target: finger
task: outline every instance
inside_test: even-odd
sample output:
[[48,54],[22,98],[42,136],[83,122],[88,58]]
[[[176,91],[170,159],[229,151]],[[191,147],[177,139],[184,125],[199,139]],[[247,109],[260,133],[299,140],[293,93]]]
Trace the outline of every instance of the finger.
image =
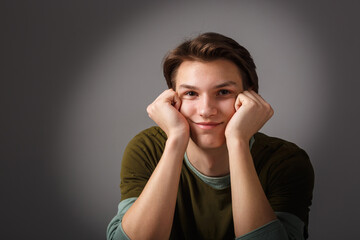
[[256,94],[258,93],[252,91],[253,96],[256,97],[263,107],[265,107],[269,112],[271,116],[273,114],[273,110],[270,104],[259,94]]
[[172,89],[167,89],[169,90],[165,90],[162,97],[163,97],[164,101],[170,104],[175,107],[178,111],[180,109],[181,105],[181,100],[176,92]]
[[175,92],[173,96],[172,104],[179,112],[181,105],[181,100],[176,92]]
[[268,113],[269,119],[273,114],[274,112],[270,104],[263,99],[259,94],[252,90],[251,90],[246,93],[245,92],[246,96],[247,96],[255,101],[257,105],[263,109],[263,111],[264,111]]
[[246,97],[243,93],[241,93],[237,95],[234,106],[236,111],[242,106],[242,104]]
[[154,101],[154,102],[159,100],[165,97],[168,93],[169,88],[168,90],[167,88],[167,90],[165,90],[160,94],[158,96]]
[[256,93],[252,90],[248,91],[244,91],[243,94],[250,99],[256,103],[261,104],[260,100],[255,96]]
[[176,94],[174,90],[170,89],[168,89],[164,91],[156,100],[169,103],[169,104],[174,105],[174,95]]
[[268,104],[261,95],[252,90],[251,89],[250,94],[252,94],[252,96],[254,96],[258,101],[264,105]]
[[249,91],[245,91],[241,93],[240,93],[237,98],[236,104],[238,105],[236,106],[239,106],[239,102],[238,101],[242,102],[241,103],[241,105],[247,104],[256,105],[260,104],[260,103],[256,98],[256,97],[252,95]]
[[269,119],[273,116],[274,112],[273,108],[272,107],[261,95],[256,93],[257,92],[252,92],[253,96],[257,98],[261,105],[261,106],[267,114],[267,118]]

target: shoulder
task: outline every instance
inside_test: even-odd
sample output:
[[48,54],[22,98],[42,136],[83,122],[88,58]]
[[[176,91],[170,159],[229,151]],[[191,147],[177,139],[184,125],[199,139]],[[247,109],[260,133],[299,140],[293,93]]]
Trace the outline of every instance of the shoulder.
[[135,138],[157,138],[161,139],[166,140],[166,137],[167,138],[165,133],[160,127],[156,126],[151,126],[153,127],[148,128],[144,130],[143,130],[136,135]]
[[314,171],[309,157],[307,153],[301,148],[295,144],[291,142],[275,137],[268,136],[262,133],[256,133],[254,137],[255,138],[255,142],[252,149],[252,153],[255,165],[258,173],[262,175],[261,173],[265,174],[269,177],[268,173],[273,173],[273,177],[274,176],[280,177],[280,175],[284,177],[284,179],[291,176],[292,177],[300,176],[308,178],[309,183],[313,182],[314,176]]
[[160,146],[164,146],[167,139],[167,137],[165,133],[160,127],[154,126],[149,128],[148,128],[140,132],[129,142],[128,147],[133,145],[140,146],[153,146],[157,145]]
[[120,173],[121,181],[120,185],[121,191],[121,198],[126,199],[132,197],[138,197],[145,186],[152,173],[156,167],[162,155],[166,140],[166,134],[158,127],[151,127],[144,130],[131,139],[124,151],[121,163],[121,169]]
[[130,140],[124,151],[122,162],[122,168],[127,169],[125,168],[143,167],[145,166],[150,169],[156,168],[155,167],[161,157],[162,154],[165,147],[166,140],[167,138],[165,133],[160,128],[155,126],[156,127],[151,127],[142,131]]
[[257,172],[261,183],[272,207],[275,211],[292,213],[301,219],[307,227],[309,208],[312,202],[312,194],[314,186],[314,171],[308,155],[302,148],[291,142],[278,138],[268,136],[262,133],[258,133],[254,135],[255,141],[252,149],[252,153]]
[[300,147],[293,143],[276,137],[272,137],[262,133],[258,132],[254,136],[255,141],[252,150],[254,157],[271,158],[282,159],[286,159],[290,157],[297,157],[305,159],[309,159],[308,154]]
[[298,146],[294,143],[285,140],[280,138],[269,136],[263,133],[259,132],[254,135],[255,140],[255,144],[253,145],[259,149],[266,149],[269,151],[278,151],[278,150],[294,152],[299,151],[304,151]]

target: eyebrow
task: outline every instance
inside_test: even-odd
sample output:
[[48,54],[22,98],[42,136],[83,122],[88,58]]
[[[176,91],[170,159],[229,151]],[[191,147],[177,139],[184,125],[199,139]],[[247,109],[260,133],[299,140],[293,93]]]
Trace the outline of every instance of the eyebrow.
[[227,81],[223,83],[215,86],[215,88],[220,88],[230,86],[237,86],[238,84],[234,81]]
[[[229,86],[237,86],[238,84],[236,82],[232,81],[227,81],[225,82],[217,85],[213,88],[216,89],[221,88]],[[182,84],[178,87],[181,88],[183,88],[196,90],[199,89],[195,86],[186,84]]]

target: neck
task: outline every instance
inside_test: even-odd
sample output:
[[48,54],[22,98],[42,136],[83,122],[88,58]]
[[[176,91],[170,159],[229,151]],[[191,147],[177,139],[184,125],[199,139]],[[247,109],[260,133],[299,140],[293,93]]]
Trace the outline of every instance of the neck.
[[186,152],[189,160],[192,165],[199,171],[203,174],[207,176],[214,177],[224,176],[229,174],[229,163],[228,152],[226,144],[223,144],[221,147],[217,148],[206,149],[202,148],[197,145],[190,139]]

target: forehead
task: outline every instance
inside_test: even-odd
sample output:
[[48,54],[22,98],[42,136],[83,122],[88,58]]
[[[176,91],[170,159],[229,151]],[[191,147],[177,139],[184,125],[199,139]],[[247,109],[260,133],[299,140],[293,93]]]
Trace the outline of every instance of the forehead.
[[175,78],[176,86],[176,90],[181,84],[191,85],[197,87],[209,87],[218,85],[230,81],[235,83],[235,86],[238,86],[242,88],[242,77],[239,68],[232,62],[228,60],[222,59],[211,61],[189,61],[189,60],[182,62],[177,71]]

